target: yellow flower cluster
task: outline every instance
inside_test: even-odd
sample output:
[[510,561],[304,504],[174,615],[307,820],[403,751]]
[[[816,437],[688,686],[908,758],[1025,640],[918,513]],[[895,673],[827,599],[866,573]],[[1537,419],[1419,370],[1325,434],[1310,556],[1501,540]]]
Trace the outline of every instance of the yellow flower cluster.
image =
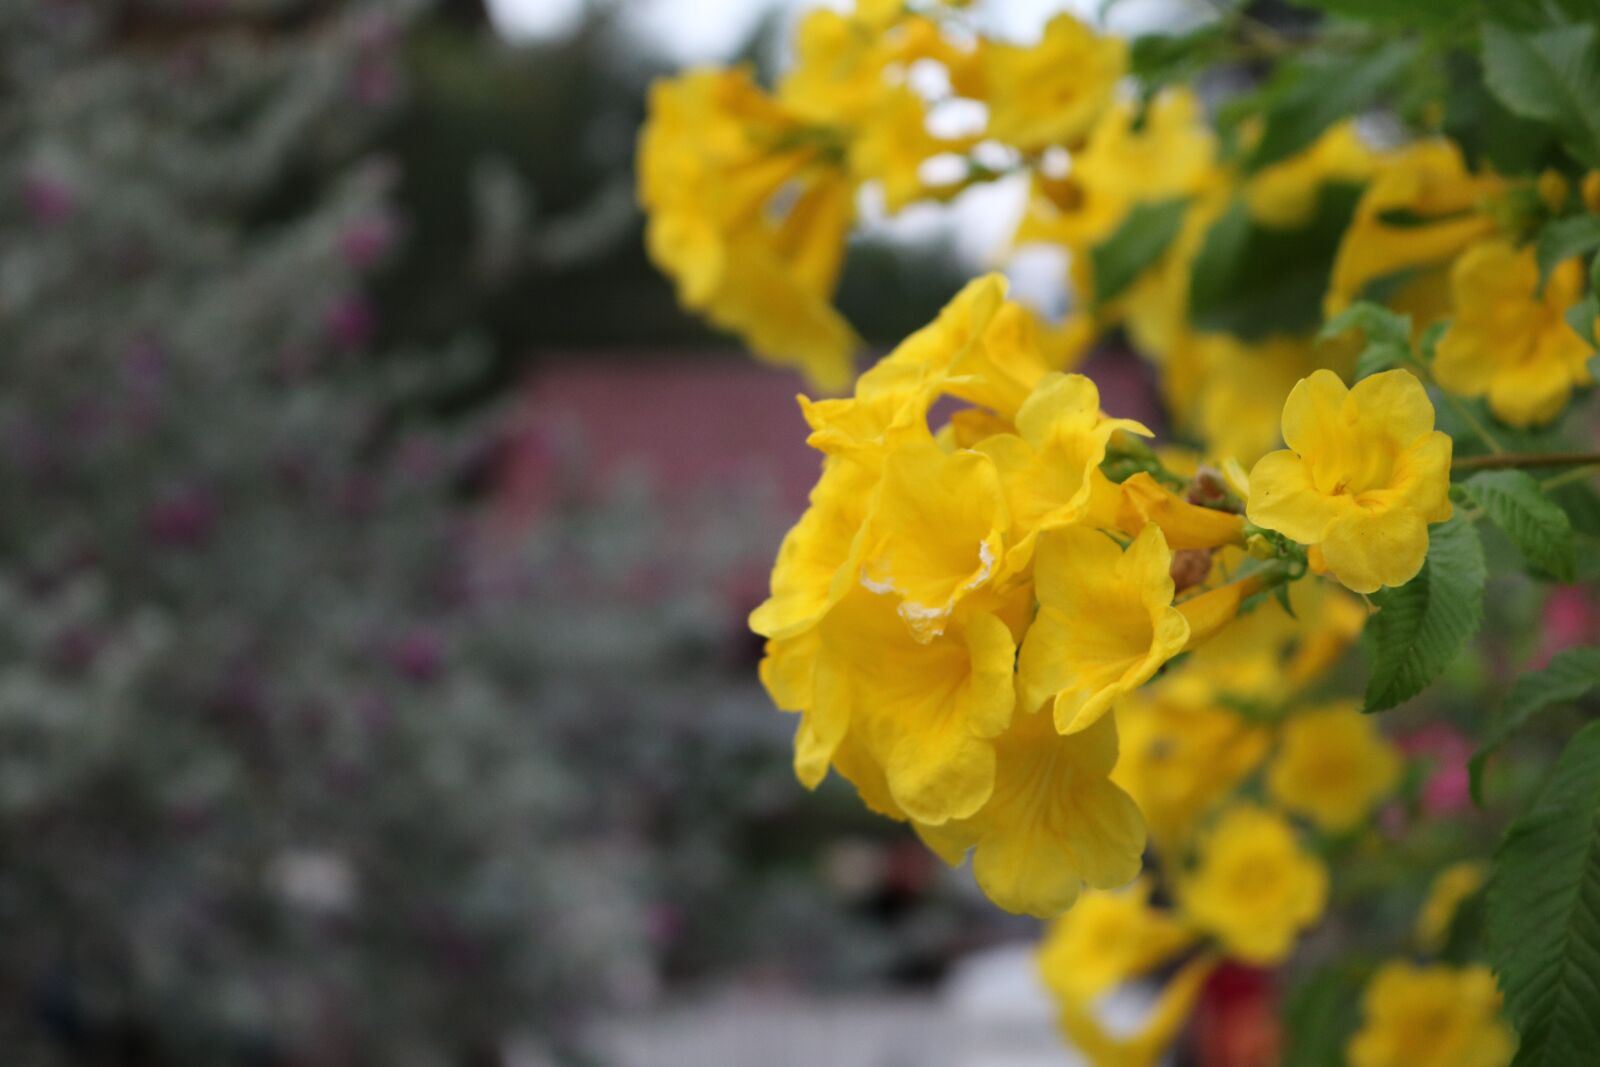
[[[1118,755],[1113,703],[1230,621],[1259,579],[1175,586],[1174,549],[1201,553],[1241,541],[1243,517],[1189,503],[1141,473],[1115,484],[1100,469],[1118,437],[1149,434],[1135,421],[1105,416],[1092,380],[1051,370],[1030,313],[1005,297],[1004,280],[991,275],[970,284],[938,317],[862,376],[850,398],[803,402],[813,445],[826,456],[809,508],[783,544],[772,578],[772,597],[754,611],[750,625],[769,640],[761,674],[777,705],[800,714],[795,769],[806,785],[817,785],[830,766],[852,782],[874,810],[911,821],[929,845],[953,863],[972,849],[975,875],[988,896],[1009,910],[1052,916],[1070,905],[1084,886],[1117,886],[1138,874],[1146,830],[1130,797],[1109,779]],[[970,402],[934,433],[927,412],[941,395]]]
[[1397,960],[1381,967],[1368,986],[1363,1002],[1364,1022],[1346,1047],[1350,1067],[1507,1067],[1516,1048],[1510,1027],[1499,1017],[1501,998],[1492,973],[1480,964],[1457,969],[1446,965],[1419,966]]

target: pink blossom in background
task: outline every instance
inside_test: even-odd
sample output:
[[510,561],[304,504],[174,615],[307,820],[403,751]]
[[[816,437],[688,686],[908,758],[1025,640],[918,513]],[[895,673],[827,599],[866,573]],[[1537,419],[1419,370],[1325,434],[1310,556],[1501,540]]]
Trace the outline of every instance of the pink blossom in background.
[[1552,588],[1545,605],[1543,616],[1543,627],[1539,649],[1529,667],[1533,669],[1543,668],[1556,653],[1575,646],[1595,643],[1600,637],[1600,604],[1596,603],[1592,591],[1580,585],[1567,585]]
[[1470,806],[1468,763],[1474,750],[1473,742],[1452,725],[1437,721],[1397,740],[1399,746],[1410,758],[1424,760],[1430,767],[1421,794],[1422,808],[1429,816],[1442,816],[1464,811]]

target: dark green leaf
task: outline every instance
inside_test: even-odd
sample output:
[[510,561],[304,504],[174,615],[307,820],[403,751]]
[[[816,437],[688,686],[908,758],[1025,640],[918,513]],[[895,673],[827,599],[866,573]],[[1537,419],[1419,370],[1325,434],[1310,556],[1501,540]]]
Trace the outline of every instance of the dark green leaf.
[[1363,110],[1397,78],[1413,56],[1413,47],[1407,42],[1394,42],[1355,62],[1341,60],[1300,67],[1294,80],[1268,100],[1263,133],[1245,159],[1246,170],[1253,171],[1292,156],[1311,145],[1323,131],[1341,119]]
[[1188,33],[1177,35],[1153,34],[1135,37],[1130,44],[1130,70],[1145,92],[1151,92],[1165,84],[1187,80],[1196,72],[1214,63],[1220,50],[1228,43],[1228,34],[1222,22],[1215,22]]
[[1365,711],[1374,712],[1391,708],[1415,696],[1440,675],[1482,623],[1486,571],[1481,542],[1473,525],[1457,518],[1431,528],[1428,557],[1420,574],[1403,587],[1378,591],[1371,598],[1379,609],[1367,627],[1373,641],[1373,664],[1365,699]]
[[1510,110],[1524,117],[1549,124],[1559,132],[1564,146],[1573,157],[1588,166],[1600,166],[1600,74],[1600,61],[1594,46],[1595,26],[1576,23],[1537,33],[1522,33],[1488,22],[1483,27],[1483,58],[1486,81],[1490,89]]
[[1521,1037],[1513,1067],[1565,1067],[1593,1062],[1600,1045],[1600,723],[1592,723],[1572,738],[1531,811],[1512,825],[1496,856],[1487,891],[1488,950],[1505,1000],[1505,1010]]
[[1235,201],[1208,233],[1193,268],[1190,294],[1192,323],[1201,331],[1228,332],[1247,341],[1259,341],[1272,334],[1310,331],[1321,321],[1323,300],[1337,247],[1360,194],[1360,187],[1334,182],[1321,187],[1313,220],[1304,227],[1284,231],[1253,221],[1242,201]]
[[1558,264],[1572,257],[1584,255],[1600,247],[1600,216],[1578,215],[1552,221],[1544,226],[1537,237],[1535,248],[1540,272],[1541,283]]
[[1494,722],[1482,744],[1469,761],[1469,786],[1474,801],[1481,804],[1481,782],[1483,769],[1489,756],[1513,733],[1539,712],[1549,707],[1577,700],[1600,684],[1600,648],[1582,647],[1564,650],[1556,655],[1543,670],[1525,673],[1517,678],[1500,714]]
[[1360,993],[1365,976],[1353,967],[1336,965],[1313,973],[1296,984],[1286,997],[1283,1012],[1284,1038],[1280,1067],[1344,1067],[1344,1047],[1358,1020]]
[[1476,15],[1479,0],[1408,0],[1402,3],[1395,0],[1292,0],[1296,5],[1320,10],[1326,13],[1365,23],[1391,24],[1423,29],[1439,29]]
[[1321,339],[1335,338],[1352,329],[1360,329],[1366,342],[1357,358],[1355,378],[1359,380],[1407,362],[1411,359],[1410,343],[1411,321],[1409,316],[1396,313],[1373,302],[1360,301],[1347,308],[1328,322],[1318,334]]
[[1157,262],[1178,234],[1188,202],[1180,198],[1140,204],[1132,209],[1115,232],[1091,250],[1096,304],[1103,304],[1117,297],[1146,270]]
[[1566,582],[1574,579],[1575,560],[1572,524],[1565,511],[1544,495],[1537,481],[1525,471],[1515,470],[1482,471],[1460,483],[1460,488],[1470,500],[1482,508],[1490,520],[1507,535],[1533,570],[1544,576]]
[[1597,340],[1594,327],[1597,316],[1600,316],[1600,299],[1594,292],[1590,292],[1581,300],[1567,309],[1565,315],[1567,322],[1578,335],[1591,345],[1596,344]]

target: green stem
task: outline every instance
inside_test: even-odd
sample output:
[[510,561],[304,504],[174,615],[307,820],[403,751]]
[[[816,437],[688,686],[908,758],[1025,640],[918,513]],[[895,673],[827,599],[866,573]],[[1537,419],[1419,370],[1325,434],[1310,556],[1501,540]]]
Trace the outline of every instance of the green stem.
[[1561,474],[1544,480],[1540,482],[1541,489],[1547,491],[1568,484],[1581,481],[1600,474],[1600,465],[1586,465],[1565,472]]

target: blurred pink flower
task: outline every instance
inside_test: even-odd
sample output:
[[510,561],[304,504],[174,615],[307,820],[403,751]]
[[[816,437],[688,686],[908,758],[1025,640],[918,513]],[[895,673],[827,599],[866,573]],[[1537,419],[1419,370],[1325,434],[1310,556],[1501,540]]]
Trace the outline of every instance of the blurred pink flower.
[[1435,722],[1399,739],[1399,746],[1409,756],[1430,764],[1421,795],[1423,811],[1430,816],[1443,816],[1462,811],[1470,806],[1468,763],[1474,749],[1473,743],[1455,727],[1446,723]]
[[329,336],[339,347],[349,350],[364,348],[376,333],[377,317],[373,306],[360,294],[351,293],[338,298],[328,309],[325,322]]
[[1552,587],[1545,605],[1543,615],[1543,628],[1539,650],[1530,665],[1532,669],[1542,668],[1557,653],[1573,646],[1592,643],[1600,636],[1600,607],[1589,590],[1579,585]]
[[25,176],[22,185],[22,199],[30,216],[40,225],[55,225],[65,222],[75,214],[78,206],[78,199],[73,189],[63,181],[54,177],[38,173]]

